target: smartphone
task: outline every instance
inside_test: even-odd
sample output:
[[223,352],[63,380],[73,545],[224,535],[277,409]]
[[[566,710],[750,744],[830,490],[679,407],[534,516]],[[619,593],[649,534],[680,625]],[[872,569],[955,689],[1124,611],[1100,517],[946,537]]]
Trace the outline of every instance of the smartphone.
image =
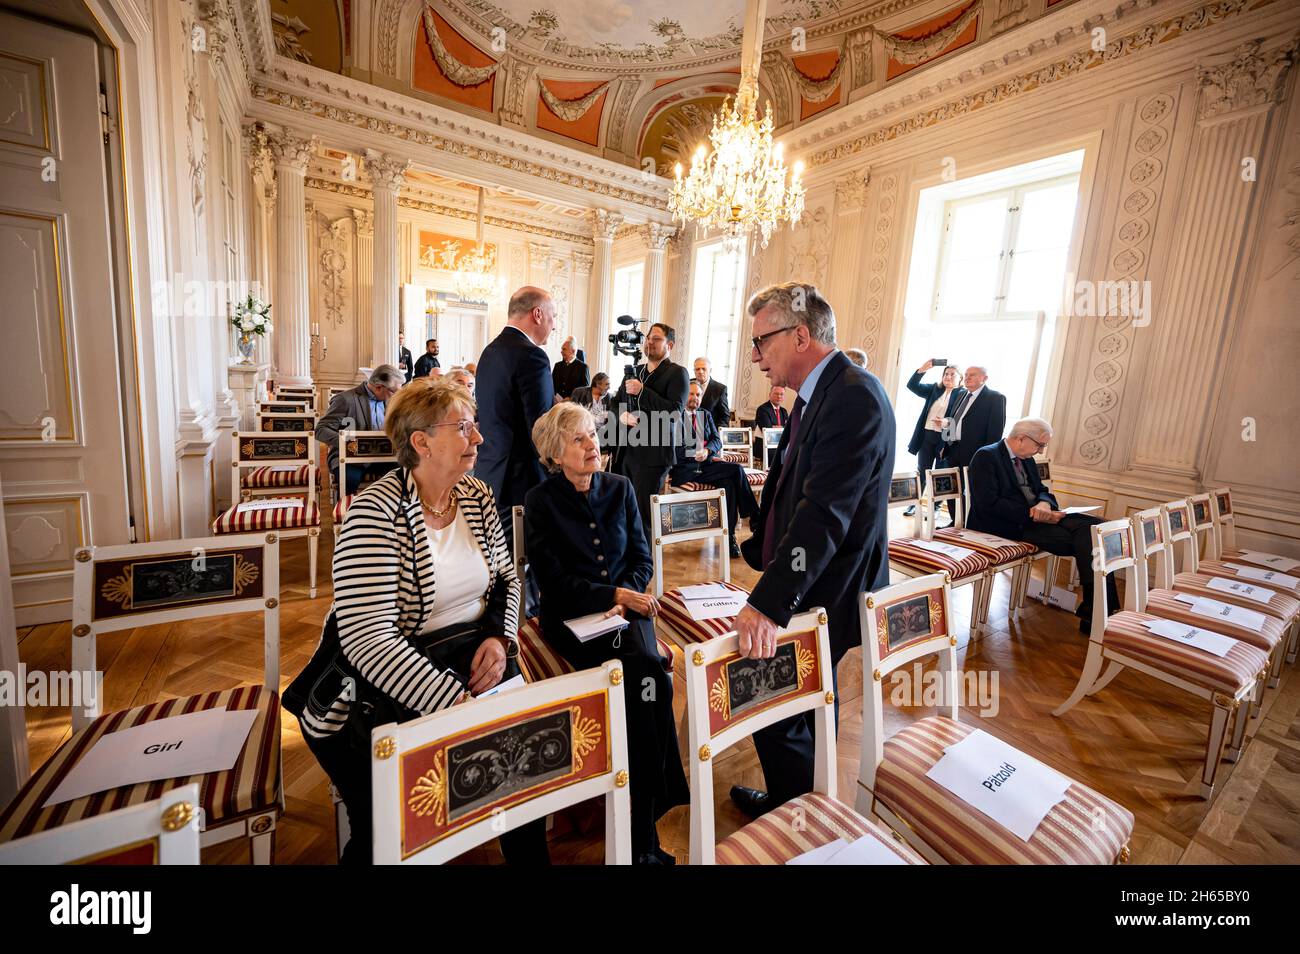
[[946,367],[948,363],[946,359],[940,359],[936,358],[931,360],[932,365],[936,367]]

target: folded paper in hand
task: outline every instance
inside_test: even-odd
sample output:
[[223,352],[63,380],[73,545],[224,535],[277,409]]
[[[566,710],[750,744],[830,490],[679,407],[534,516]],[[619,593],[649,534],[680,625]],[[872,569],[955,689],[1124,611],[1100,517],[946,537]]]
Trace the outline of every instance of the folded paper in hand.
[[599,636],[626,627],[629,623],[623,616],[616,614],[607,616],[603,613],[596,613],[568,620],[565,624],[581,642],[586,642]]
[[1096,505],[1094,506],[1076,506],[1064,508],[1061,513],[1068,514],[1078,514],[1089,513],[1100,509],[1100,505]]

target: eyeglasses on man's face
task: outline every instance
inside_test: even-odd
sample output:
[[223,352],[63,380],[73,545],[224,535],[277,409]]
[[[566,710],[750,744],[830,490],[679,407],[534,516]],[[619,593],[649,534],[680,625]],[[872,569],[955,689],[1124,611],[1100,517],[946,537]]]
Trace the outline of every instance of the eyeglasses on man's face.
[[763,352],[761,348],[763,341],[780,333],[795,330],[795,327],[785,327],[760,335],[751,338],[752,349],[761,356]]
[[1048,445],[1046,442],[1041,442],[1027,435],[1021,435],[1023,439],[1033,443],[1036,447],[1038,452],[1045,450]]

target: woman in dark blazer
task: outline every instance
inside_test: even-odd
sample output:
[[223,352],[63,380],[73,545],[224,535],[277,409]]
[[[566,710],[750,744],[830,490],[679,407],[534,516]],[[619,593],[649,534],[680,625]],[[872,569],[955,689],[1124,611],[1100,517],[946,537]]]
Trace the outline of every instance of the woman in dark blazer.
[[[922,376],[934,366],[933,361],[927,361],[911,376],[906,385],[908,390],[920,397],[924,402],[907,449],[918,458],[918,468],[923,493],[926,474],[932,468],[943,444],[943,427],[955,397],[960,398],[965,389],[959,385],[960,377],[957,368],[951,364],[945,366],[940,383],[921,384]],[[916,511],[914,506],[908,508],[905,514],[910,517]]]
[[[643,592],[654,570],[630,480],[601,471],[600,448],[593,419],[587,409],[568,401],[556,406],[534,424],[533,440],[551,476],[528,492],[525,501],[526,552],[541,592],[540,619],[543,636],[552,647],[577,669],[593,668],[614,657],[624,664],[629,759],[631,768],[632,849],[638,864],[673,864],[673,856],[659,848],[655,822],[672,807],[689,803],[689,791],[679,755],[672,709],[672,682],[656,644],[652,619],[659,612],[655,598]],[[625,616],[628,626],[583,643],[569,630],[564,621],[595,613]]]

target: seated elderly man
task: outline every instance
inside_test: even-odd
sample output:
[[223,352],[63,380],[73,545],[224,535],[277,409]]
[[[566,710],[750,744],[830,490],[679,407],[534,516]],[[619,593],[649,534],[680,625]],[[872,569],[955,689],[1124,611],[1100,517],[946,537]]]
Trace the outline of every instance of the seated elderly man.
[[[1084,597],[1076,613],[1081,618],[1080,631],[1087,635],[1092,611],[1093,585],[1091,526],[1103,521],[1090,515],[1062,513],[1054,496],[1043,486],[1033,455],[1046,449],[1053,433],[1050,425],[1041,418],[1026,418],[1014,423],[1009,436],[976,451],[969,466],[971,510],[967,525],[971,529],[1031,543],[1050,553],[1075,558]],[[1108,612],[1115,613],[1120,607],[1114,580],[1111,573],[1106,579]]]
[[708,484],[725,490],[729,522],[731,557],[741,556],[735,537],[738,517],[749,518],[758,515],[759,506],[742,465],[721,459],[721,438],[712,415],[700,407],[703,390],[698,381],[692,380],[689,389],[683,425],[685,430],[684,443],[677,448],[677,458],[669,473],[670,482],[675,485],[693,482]]
[[[380,431],[384,430],[387,403],[405,383],[404,375],[393,365],[382,364],[374,369],[367,381],[349,390],[335,395],[326,412],[318,421],[315,433],[315,438],[329,448],[328,463],[330,474],[335,477],[338,472],[338,450],[340,433],[345,430],[361,430]],[[362,483],[379,477],[395,466],[389,463],[364,465],[349,465],[346,474],[347,489],[335,488],[335,493],[354,494]]]
[[472,397],[475,392],[475,377],[470,371],[463,367],[454,367],[447,373],[447,378],[452,382],[466,388],[470,393]]

